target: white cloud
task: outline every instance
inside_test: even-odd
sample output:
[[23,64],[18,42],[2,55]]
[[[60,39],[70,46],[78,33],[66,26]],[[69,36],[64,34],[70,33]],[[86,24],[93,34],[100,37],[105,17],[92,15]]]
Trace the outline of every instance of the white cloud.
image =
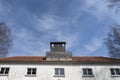
[[109,19],[114,23],[119,23],[120,25],[120,17],[119,19],[120,15],[119,13],[120,11],[118,10],[117,14],[115,10],[119,8],[113,7],[115,8],[108,8],[107,4],[108,6],[108,2],[105,0],[99,1],[101,0],[84,0],[83,3],[83,4],[80,9],[82,9],[82,11],[84,11],[90,14],[95,17],[100,21],[104,20],[105,19]]
[[13,45],[13,51],[15,52],[11,52],[10,56],[13,55],[45,55],[46,50],[50,49],[49,48],[49,46],[47,45],[48,44],[42,41],[40,41],[42,40],[34,36],[33,32],[30,31],[26,29],[22,28],[20,29],[16,31],[15,30],[16,34],[14,34],[15,40],[14,38]]
[[51,15],[49,15],[45,14],[47,15],[42,15],[41,17],[34,15],[33,21],[34,21],[33,25],[34,24],[36,29],[40,31],[50,30],[54,30],[59,29],[59,28],[69,24],[67,23],[68,22],[64,20],[57,16]]
[[82,47],[78,50],[76,50],[76,53],[79,53],[81,55],[89,55],[93,53],[98,50],[98,49],[102,47],[103,43],[103,37],[99,38],[93,37],[95,38],[93,38],[87,43],[82,45],[84,46]]
[[67,48],[70,48],[78,43],[78,36],[75,32],[74,34],[65,32],[58,32],[57,34],[56,32],[56,37],[57,41],[63,41],[67,42]]
[[102,40],[101,39],[93,38],[90,42],[90,43],[84,45],[84,48],[91,53],[92,52],[96,51],[98,49],[102,46]]
[[81,8],[82,10],[87,12],[94,16],[99,20],[101,20],[105,18],[107,18],[105,17],[109,15],[107,6],[106,5],[106,0],[101,0],[103,1],[97,0],[85,0],[83,3],[82,7]]
[[65,19],[58,16],[50,15],[44,15],[40,17],[34,15],[34,18],[32,22],[34,22],[34,26],[35,30],[42,31],[44,31],[44,33],[49,33],[46,35],[44,35],[44,39],[46,37],[48,39],[53,38],[58,41],[63,41],[68,42],[69,45],[70,43],[69,47],[72,46],[75,41],[77,41],[78,38],[77,33],[73,33],[75,34],[69,32],[69,28],[70,30],[69,26],[70,22]]

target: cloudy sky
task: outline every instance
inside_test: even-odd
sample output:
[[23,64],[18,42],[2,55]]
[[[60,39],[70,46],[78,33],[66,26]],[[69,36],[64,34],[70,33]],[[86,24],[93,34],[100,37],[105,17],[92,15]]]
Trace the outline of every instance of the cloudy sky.
[[10,50],[10,55],[8,56],[44,56],[46,51],[49,51],[49,43],[55,41],[63,41],[67,42],[67,51],[71,51],[73,54],[73,56],[108,56],[107,53],[107,49],[103,43],[103,40],[109,30],[109,26],[115,23],[119,23],[120,19],[120,15],[119,14],[115,14],[113,10],[111,10],[106,7],[107,3],[106,0],[56,0],[0,0],[0,22],[5,22],[7,26],[11,29],[12,32],[13,44],[12,48]]

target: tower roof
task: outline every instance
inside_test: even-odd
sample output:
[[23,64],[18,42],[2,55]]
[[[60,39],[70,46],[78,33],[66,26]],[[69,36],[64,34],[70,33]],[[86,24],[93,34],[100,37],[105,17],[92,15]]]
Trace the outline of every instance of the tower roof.
[[50,42],[50,44],[66,44],[66,42]]

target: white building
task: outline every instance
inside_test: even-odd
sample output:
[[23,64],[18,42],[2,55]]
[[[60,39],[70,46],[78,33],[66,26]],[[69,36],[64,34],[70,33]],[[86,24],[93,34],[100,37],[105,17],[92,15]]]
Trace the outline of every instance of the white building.
[[70,52],[66,52],[65,47],[65,42],[51,42],[50,45],[51,50],[50,52],[46,52],[46,56],[25,56],[13,57],[1,58],[0,61],[0,80],[120,80],[120,59],[117,59],[105,57],[73,57],[71,53]]

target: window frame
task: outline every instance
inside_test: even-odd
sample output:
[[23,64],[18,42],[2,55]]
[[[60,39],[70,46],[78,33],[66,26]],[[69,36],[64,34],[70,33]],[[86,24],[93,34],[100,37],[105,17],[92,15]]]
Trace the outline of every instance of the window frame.
[[120,76],[120,68],[110,68],[111,77],[112,76]]
[[65,69],[63,68],[55,68],[54,71],[55,69],[54,77],[65,77]]
[[92,68],[82,68],[82,71],[83,75],[82,73],[83,77],[93,77],[94,75],[93,76],[93,72]]
[[8,76],[7,75],[9,74],[10,68],[8,67],[0,67],[0,75]]
[[27,68],[27,74],[24,76],[31,77],[36,77],[37,69],[38,68]]

